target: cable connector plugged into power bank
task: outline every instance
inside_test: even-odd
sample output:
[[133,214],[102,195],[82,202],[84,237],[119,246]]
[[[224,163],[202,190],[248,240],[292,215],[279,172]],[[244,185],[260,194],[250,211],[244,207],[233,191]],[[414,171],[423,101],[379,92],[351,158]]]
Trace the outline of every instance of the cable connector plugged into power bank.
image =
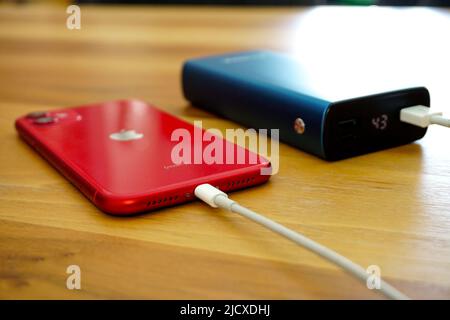
[[442,112],[435,112],[431,111],[429,107],[420,105],[409,107],[400,110],[400,121],[407,123],[423,128],[425,128],[432,124],[435,124],[447,127],[450,127],[450,119],[442,116]]

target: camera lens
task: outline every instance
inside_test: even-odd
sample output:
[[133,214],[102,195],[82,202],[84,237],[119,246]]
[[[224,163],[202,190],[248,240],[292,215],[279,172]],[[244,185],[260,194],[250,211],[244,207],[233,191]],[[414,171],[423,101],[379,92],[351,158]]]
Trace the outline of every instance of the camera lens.
[[35,125],[36,124],[49,124],[55,122],[55,119],[52,117],[41,117],[34,120]]
[[39,118],[44,117],[46,116],[46,112],[36,111],[37,112],[32,112],[27,114],[26,117],[29,118],[35,119]]

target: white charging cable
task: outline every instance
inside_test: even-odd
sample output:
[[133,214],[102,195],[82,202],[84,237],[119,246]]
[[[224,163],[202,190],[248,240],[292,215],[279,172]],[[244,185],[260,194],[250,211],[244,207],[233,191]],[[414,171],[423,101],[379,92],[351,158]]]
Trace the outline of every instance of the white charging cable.
[[429,107],[419,105],[416,106],[408,107],[401,110],[400,115],[400,121],[407,123],[424,128],[425,128],[432,124],[435,124],[447,127],[450,127],[450,119],[443,116],[441,112],[437,112],[431,111]]
[[[203,184],[196,187],[195,192],[196,197],[203,201],[212,207],[217,208],[219,207],[239,214],[259,224],[284,237],[335,264],[351,274],[366,284],[370,274],[362,267],[334,251],[312,240],[307,237],[288,228],[259,214],[240,205],[234,201],[228,198],[227,194],[209,184]],[[381,286],[379,291],[387,297],[391,299],[408,300],[408,297],[386,282],[381,279]]]

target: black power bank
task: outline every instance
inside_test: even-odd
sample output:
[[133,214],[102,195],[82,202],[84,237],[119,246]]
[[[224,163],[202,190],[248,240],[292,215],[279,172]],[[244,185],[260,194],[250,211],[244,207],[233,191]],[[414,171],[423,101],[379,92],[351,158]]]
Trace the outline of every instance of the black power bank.
[[[410,143],[424,136],[427,129],[400,122],[400,109],[416,105],[430,106],[429,91],[423,87],[409,87],[383,91],[364,86],[365,79],[357,79],[351,88],[342,86],[339,80],[330,84],[329,78],[316,76],[299,61],[284,55],[267,51],[249,51],[189,60],[184,64],[182,74],[182,84],[185,97],[194,105],[253,128],[279,129],[280,140],[298,148],[327,160],[337,160]],[[348,75],[342,74],[342,81]],[[385,82],[390,82],[387,75]]]

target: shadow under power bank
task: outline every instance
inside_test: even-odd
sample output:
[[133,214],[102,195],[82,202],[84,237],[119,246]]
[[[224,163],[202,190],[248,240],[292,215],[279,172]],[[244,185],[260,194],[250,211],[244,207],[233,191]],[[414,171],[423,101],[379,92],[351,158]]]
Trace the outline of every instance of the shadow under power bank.
[[423,87],[404,87],[393,91],[389,86],[389,75],[385,74],[374,78],[369,75],[357,78],[343,70],[339,73],[318,69],[314,70],[300,61],[285,55],[266,51],[249,51],[189,60],[184,64],[182,74],[182,84],[184,95],[192,104],[252,128],[279,129],[280,140],[298,148],[327,160],[336,160],[409,143],[424,136],[427,129],[400,122],[399,114],[402,108],[415,105],[429,106],[430,102],[428,90]]

